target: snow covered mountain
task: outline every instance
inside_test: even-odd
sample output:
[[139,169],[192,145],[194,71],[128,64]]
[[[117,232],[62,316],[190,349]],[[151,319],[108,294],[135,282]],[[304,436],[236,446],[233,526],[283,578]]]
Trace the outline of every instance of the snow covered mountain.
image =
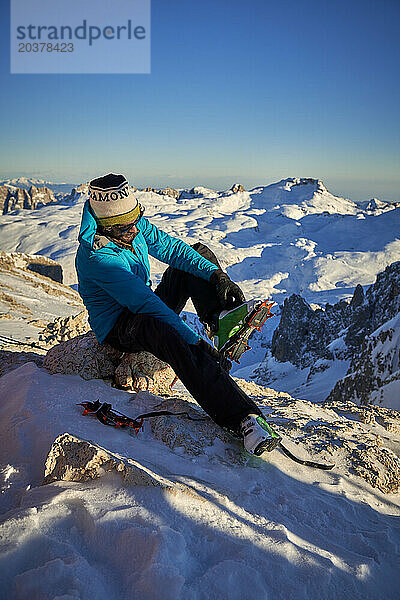
[[68,193],[74,185],[70,183],[64,182],[57,183],[49,181],[43,179],[22,177],[18,177],[16,178],[12,178],[0,180],[0,186],[4,185],[13,188],[17,188],[24,189],[28,190],[31,186],[38,187],[46,187],[52,189],[56,193]]
[[375,283],[364,293],[362,286],[357,286],[350,302],[342,300],[334,305],[327,304],[324,308],[312,308],[301,296],[293,295],[286,299],[282,309],[280,322],[273,334],[272,343],[259,367],[255,369],[254,377],[258,383],[273,385],[282,390],[289,390],[298,397],[304,397],[319,402],[326,398],[338,401],[344,399],[359,403],[379,402],[386,406],[399,409],[400,375],[399,365],[400,355],[400,262],[395,262],[378,275]]
[[[137,195],[146,210],[146,215],[158,226],[190,243],[201,241],[211,246],[234,279],[242,284],[248,297],[272,297],[279,302],[292,293],[298,293],[313,303],[338,301],[351,296],[357,284],[370,285],[378,273],[400,257],[400,242],[397,236],[400,207],[392,203],[380,203],[378,208],[368,205],[364,207],[354,202],[331,195],[319,180],[292,178],[271,185],[258,187],[248,191],[228,191],[220,192],[198,187],[189,191],[181,191],[178,198],[155,192],[138,191]],[[44,254],[60,262],[64,268],[65,280],[72,284],[77,280],[70,259],[76,248],[82,201],[87,199],[87,186],[81,185],[67,209],[63,206],[47,206],[28,214],[20,210],[8,215],[0,216],[0,249],[8,252],[15,251]],[[158,265],[156,280],[163,268]]]
[[[312,309],[350,299],[359,283],[363,288],[373,284],[378,273],[400,258],[400,241],[399,237],[400,205],[376,200],[360,203],[332,195],[320,180],[308,178],[290,178],[270,185],[257,187],[247,191],[238,184],[225,191],[216,191],[200,186],[187,190],[136,191],[138,197],[151,221],[164,230],[192,244],[199,241],[209,245],[231,277],[240,284],[248,298],[272,298],[280,305],[292,294],[302,296]],[[87,185],[83,184],[58,202],[29,211],[16,210],[0,217],[0,250],[45,255],[62,264],[65,282],[71,285],[77,283],[74,262],[82,206],[87,197]],[[309,373],[290,363],[278,363],[274,360],[268,367],[277,388],[318,400],[326,396],[338,380],[346,374],[350,362],[337,360],[319,377],[307,381]],[[243,356],[240,367],[233,372],[248,379],[264,358],[267,346],[271,343],[273,331],[278,325],[277,316],[252,341],[252,351]],[[152,278],[155,286],[166,266],[152,259]]]

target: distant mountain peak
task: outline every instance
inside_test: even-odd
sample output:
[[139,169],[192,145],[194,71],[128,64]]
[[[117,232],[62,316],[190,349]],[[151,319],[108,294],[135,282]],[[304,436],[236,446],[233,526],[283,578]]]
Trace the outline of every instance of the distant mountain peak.
[[302,177],[300,178],[289,178],[281,180],[280,184],[284,184],[285,189],[290,189],[294,187],[301,186],[313,186],[315,189],[315,191],[324,192],[328,191],[324,184],[321,180],[313,178]]

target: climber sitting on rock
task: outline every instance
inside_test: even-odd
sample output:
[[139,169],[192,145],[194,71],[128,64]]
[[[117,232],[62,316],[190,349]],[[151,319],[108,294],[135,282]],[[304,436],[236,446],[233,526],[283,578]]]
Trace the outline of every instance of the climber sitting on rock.
[[[109,174],[92,180],[89,184],[89,199],[84,205],[76,263],[79,285],[79,292],[88,311],[90,324],[99,342],[106,343],[123,352],[147,351],[169,364],[198,403],[216,423],[242,436],[246,450],[257,455],[276,446],[279,437],[266,422],[257,406],[238,386],[228,374],[230,362],[184,323],[179,315],[190,297],[201,320],[209,330],[214,326],[215,315],[244,302],[244,296],[240,288],[221,269],[215,256],[205,245],[198,243],[192,247],[160,230],[143,216],[144,210],[123,175]],[[156,289],[152,291],[150,278],[149,255],[169,265]]]

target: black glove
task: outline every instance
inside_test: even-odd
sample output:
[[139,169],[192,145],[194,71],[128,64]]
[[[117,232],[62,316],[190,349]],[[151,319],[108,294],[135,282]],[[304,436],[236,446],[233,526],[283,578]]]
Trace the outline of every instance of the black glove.
[[225,356],[220,353],[212,346],[208,343],[207,343],[202,337],[196,345],[206,352],[219,363],[221,367],[224,371],[229,372],[232,366],[232,363]]
[[213,272],[210,278],[210,283],[216,287],[217,295],[221,306],[221,310],[229,310],[245,302],[245,297],[242,291],[238,285],[231,281],[228,275],[220,269]]

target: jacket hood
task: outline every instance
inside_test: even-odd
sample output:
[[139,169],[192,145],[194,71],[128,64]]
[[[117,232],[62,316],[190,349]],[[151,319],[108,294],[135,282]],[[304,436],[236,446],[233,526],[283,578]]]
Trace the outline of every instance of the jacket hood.
[[97,223],[95,218],[90,210],[89,201],[87,200],[84,205],[82,216],[81,225],[79,234],[78,238],[79,242],[92,248],[94,240],[97,230]]

